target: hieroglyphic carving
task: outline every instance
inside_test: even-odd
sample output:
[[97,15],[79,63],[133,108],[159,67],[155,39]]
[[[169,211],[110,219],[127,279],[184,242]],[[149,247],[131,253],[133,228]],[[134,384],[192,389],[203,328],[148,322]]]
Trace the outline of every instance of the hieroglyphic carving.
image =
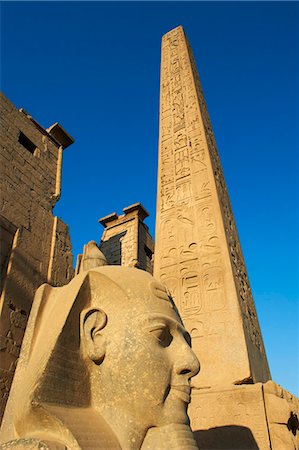
[[200,293],[200,280],[199,276],[197,272],[187,272],[182,278],[182,315],[185,316],[198,313],[202,306],[202,299]]
[[225,307],[225,298],[223,286],[224,286],[224,281],[223,272],[222,268],[218,267],[211,267],[206,270],[204,274],[204,284],[205,300],[206,308],[211,311],[220,310]]
[[232,264],[239,302],[244,318],[244,324],[246,328],[247,334],[253,344],[265,358],[265,352],[261,334],[248,277],[244,260],[228,194],[225,182],[220,160],[207,109],[202,89],[196,68],[194,58],[189,44],[187,43],[189,52],[192,70],[194,79],[203,122],[210,154],[213,171],[215,175],[215,180],[219,197],[223,220]]
[[20,338],[23,334],[26,326],[28,317],[26,312],[22,309],[18,307],[11,301],[4,306],[7,306],[7,313],[5,323],[3,321],[0,325],[1,332],[0,337],[0,358],[4,366],[0,371],[0,410],[3,409],[9,394],[10,388],[21,347],[21,343]]
[[174,198],[174,191],[173,186],[169,185],[166,186],[161,188],[162,211],[169,209],[173,207],[175,203]]
[[[208,348],[210,344],[207,339],[211,336],[219,336],[219,341],[213,341],[215,355],[221,350],[225,359],[224,353],[235,351],[228,346],[236,345],[236,350],[242,354],[239,358],[244,362],[244,370],[239,370],[241,365],[235,357],[235,369],[233,377],[242,377],[248,369],[248,345],[253,345],[256,350],[262,354],[265,361],[263,382],[269,374],[253,302],[219,159],[205,103],[191,52],[182,28],[178,27],[165,35],[162,42],[159,162],[155,267],[155,275],[167,285],[175,300],[190,332]],[[244,329],[236,303],[240,303],[245,329],[246,345],[243,337]],[[229,343],[225,349],[225,335]],[[240,335],[240,342],[235,339]],[[234,326],[231,333],[232,322]],[[232,331],[236,338],[232,337]]]
[[[192,74],[188,60],[188,53],[181,30],[177,29],[166,36],[163,40],[163,53],[161,69],[161,103],[160,134],[160,179],[161,209],[162,213],[175,209],[176,213],[169,219],[161,223],[162,238],[161,245],[160,264],[163,269],[161,276],[171,291],[175,290],[184,316],[199,313],[203,307],[204,299],[204,285],[200,286],[200,279],[203,279],[204,269],[198,267],[198,254],[209,259],[211,254],[219,252],[218,238],[215,228],[215,220],[211,219],[212,209],[207,206],[199,210],[202,215],[203,227],[206,232],[204,238],[199,238],[197,225],[198,219],[194,202],[206,200],[211,194],[210,182],[207,172],[206,152],[203,128],[200,128],[200,117],[196,94],[193,87]],[[171,105],[171,117],[169,113],[169,105]],[[175,282],[176,278],[180,283]]]
[[187,200],[191,198],[191,184],[190,180],[179,183],[177,183],[176,188],[176,201],[179,203],[187,204],[191,203]]

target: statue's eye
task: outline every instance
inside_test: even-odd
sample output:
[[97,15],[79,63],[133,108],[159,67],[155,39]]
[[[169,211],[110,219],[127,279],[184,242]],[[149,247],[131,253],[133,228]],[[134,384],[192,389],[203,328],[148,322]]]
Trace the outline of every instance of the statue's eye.
[[171,334],[171,333],[168,326],[160,326],[151,330],[151,334],[157,339],[162,347],[167,347],[171,344],[173,337]]

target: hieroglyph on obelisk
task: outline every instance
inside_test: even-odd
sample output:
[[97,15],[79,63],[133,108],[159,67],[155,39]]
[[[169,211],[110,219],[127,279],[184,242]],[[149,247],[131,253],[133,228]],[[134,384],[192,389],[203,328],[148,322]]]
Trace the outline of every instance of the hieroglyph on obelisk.
[[156,235],[154,275],[167,285],[175,300],[184,322],[192,337],[193,347],[201,363],[201,372],[195,379],[195,384],[198,388],[213,387],[221,384],[263,381],[269,380],[270,375],[260,330],[237,233],[218,155],[203,95],[191,51],[182,27],[178,27],[163,36],[161,70],[159,156]]

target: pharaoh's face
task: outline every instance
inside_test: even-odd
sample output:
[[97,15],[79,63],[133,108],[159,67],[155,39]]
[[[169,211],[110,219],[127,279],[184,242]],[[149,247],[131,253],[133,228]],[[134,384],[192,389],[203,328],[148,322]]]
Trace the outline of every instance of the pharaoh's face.
[[112,408],[116,415],[118,410],[135,424],[140,424],[146,428],[176,423],[183,424],[188,423],[187,408],[190,398],[190,379],[199,372],[199,363],[190,346],[190,338],[166,293],[163,287],[154,281],[148,291],[149,298],[141,302],[137,300],[135,305],[109,315],[105,329],[106,349],[104,360],[99,367],[101,394],[101,401],[105,408]]

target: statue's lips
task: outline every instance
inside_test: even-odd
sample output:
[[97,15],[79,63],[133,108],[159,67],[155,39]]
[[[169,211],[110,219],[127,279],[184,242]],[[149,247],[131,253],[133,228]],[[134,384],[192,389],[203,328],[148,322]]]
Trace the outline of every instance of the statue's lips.
[[185,402],[186,403],[190,403],[191,397],[190,398],[191,390],[191,389],[189,385],[171,385],[171,391],[173,391],[174,395]]

